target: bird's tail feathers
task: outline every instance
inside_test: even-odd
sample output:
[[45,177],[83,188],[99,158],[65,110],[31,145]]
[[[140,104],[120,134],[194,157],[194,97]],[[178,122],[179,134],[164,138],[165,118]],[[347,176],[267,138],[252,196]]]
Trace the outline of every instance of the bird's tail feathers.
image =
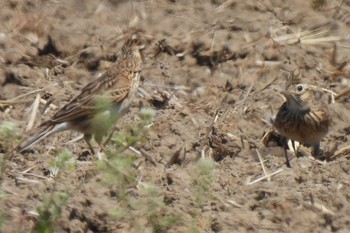
[[45,138],[57,132],[63,131],[67,128],[66,127],[65,123],[61,124],[47,126],[39,131],[40,132],[31,137],[22,141],[19,145],[15,150],[16,152],[20,153],[29,148],[35,144],[39,142]]

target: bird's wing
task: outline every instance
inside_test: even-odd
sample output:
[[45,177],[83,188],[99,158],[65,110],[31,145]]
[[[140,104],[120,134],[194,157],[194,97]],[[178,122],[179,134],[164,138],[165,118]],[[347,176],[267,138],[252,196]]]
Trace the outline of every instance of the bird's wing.
[[325,130],[326,131],[327,131],[330,124],[331,120],[330,116],[327,111],[325,111],[322,109],[312,109],[312,110],[308,112],[308,114],[304,117],[309,118],[311,119],[307,120],[308,122],[312,123],[313,127]]
[[58,123],[67,121],[71,121],[79,118],[92,116],[98,112],[102,111],[107,108],[111,107],[111,105],[116,105],[121,103],[127,96],[130,90],[131,86],[131,81],[128,76],[126,71],[122,71],[110,72],[108,71],[102,75],[102,76],[90,83],[84,87],[79,95],[66,105],[62,108],[53,116],[49,122],[54,123]]

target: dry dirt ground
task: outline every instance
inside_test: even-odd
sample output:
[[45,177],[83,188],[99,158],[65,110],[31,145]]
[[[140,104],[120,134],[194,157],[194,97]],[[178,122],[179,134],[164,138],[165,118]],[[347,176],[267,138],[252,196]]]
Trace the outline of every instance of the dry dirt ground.
[[[350,152],[346,149],[350,141],[350,121],[336,119],[328,135],[322,140],[321,147],[325,160],[313,160],[307,147],[299,147],[303,155],[297,158],[290,150],[291,168],[286,167],[282,148],[272,139],[265,147],[261,140],[264,133],[272,129],[265,120],[284,103],[279,91],[284,85],[289,71],[300,68],[305,82],[334,91],[336,102],[342,105],[345,115],[350,107],[350,67],[348,62],[350,47],[350,1],[346,0],[284,0],[140,1],[96,0],[77,1],[1,0],[0,5],[0,49],[1,191],[0,200],[1,232],[256,232],[350,232]],[[146,50],[147,58],[142,72],[143,80],[138,97],[129,113],[117,123],[114,139],[105,147],[109,162],[100,162],[91,154],[83,141],[66,143],[80,135],[75,132],[64,132],[51,136],[24,153],[4,156],[25,136],[25,130],[37,126],[75,96],[84,85],[105,71],[117,58],[123,41],[134,33],[142,34],[148,43]],[[168,44],[156,58],[152,57],[154,40],[164,40]],[[154,115],[150,122],[140,112],[147,108],[153,109]],[[130,143],[135,150],[125,149],[117,140]],[[40,99],[38,110],[33,113],[35,98]],[[270,178],[260,179],[264,174],[262,162]]]

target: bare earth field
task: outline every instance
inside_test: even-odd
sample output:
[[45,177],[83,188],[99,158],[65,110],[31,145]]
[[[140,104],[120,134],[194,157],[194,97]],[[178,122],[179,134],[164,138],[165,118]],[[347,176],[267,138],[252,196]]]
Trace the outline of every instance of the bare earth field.
[[[350,66],[348,62],[350,49],[350,0],[271,0],[153,1],[91,0],[79,1],[1,0],[0,5],[0,149],[1,160],[0,219],[1,232],[282,232],[350,232],[350,122],[336,117],[330,131],[321,143],[322,160],[315,160],[306,146],[299,147],[300,157],[288,150],[291,168],[286,166],[282,148],[273,137],[266,146],[262,142],[263,134],[273,129],[265,119],[277,112],[284,100],[279,91],[284,87],[289,71],[300,69],[306,83],[338,93],[332,97],[343,107],[343,117],[350,113]],[[90,153],[84,140],[69,142],[80,136],[77,132],[69,131],[56,134],[44,140],[22,154],[16,153],[10,157],[8,152],[27,136],[27,131],[38,126],[79,93],[82,87],[105,71],[118,57],[122,43],[135,32],[147,41],[145,62],[138,97],[129,113],[116,124],[116,132],[104,151],[109,161],[100,161]],[[164,39],[168,45],[153,58],[154,41]]]

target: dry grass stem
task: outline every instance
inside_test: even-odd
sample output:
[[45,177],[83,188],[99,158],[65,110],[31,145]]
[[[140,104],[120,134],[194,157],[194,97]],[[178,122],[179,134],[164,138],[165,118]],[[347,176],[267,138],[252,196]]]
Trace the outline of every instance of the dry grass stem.
[[255,63],[255,65],[260,67],[271,66],[278,66],[284,63],[280,61],[272,61],[260,60],[256,60]]
[[309,86],[317,90],[321,90],[335,96],[337,96],[337,92],[336,94],[334,91],[324,88],[320,88],[316,86],[312,85]]
[[37,94],[35,100],[34,100],[32,105],[31,108],[31,114],[29,115],[29,119],[27,125],[25,129],[25,131],[27,131],[33,128],[36,117],[38,110],[40,102],[40,94]]
[[253,88],[254,85],[254,81],[249,87],[247,92],[240,104],[243,105],[244,105],[244,104],[251,92]]
[[84,137],[83,133],[82,135],[81,133],[79,136],[72,139],[65,143],[66,144],[71,144],[79,141],[83,139]]
[[146,98],[150,98],[151,96],[147,91],[140,87],[138,87],[138,95],[140,95],[142,97]]
[[206,145],[202,148],[201,153],[201,157],[199,158],[204,159],[205,159],[206,155],[204,154],[206,154],[206,150],[207,146]]
[[325,214],[334,215],[335,213],[323,205],[318,203],[314,203],[316,202],[304,205],[306,207],[307,207],[317,210],[315,211],[320,211]]
[[244,207],[236,202],[237,201],[231,200],[227,200],[228,203],[235,207],[241,208]]
[[280,44],[286,45],[299,44],[297,43],[304,44],[312,44],[319,45],[321,44],[332,45],[333,43],[341,40],[341,36],[326,36],[329,34],[329,30],[323,30],[317,29],[315,30],[308,30],[302,31],[298,33],[294,33],[278,36],[272,36],[272,39],[276,42]]
[[339,92],[339,94],[335,96],[335,100],[339,99],[340,98],[349,94],[350,94],[350,87],[347,87],[345,88]]
[[336,151],[335,152],[333,156],[332,155],[330,159],[333,160],[337,157],[342,157],[344,156],[346,158],[350,158],[350,145],[348,146],[347,146],[343,148],[339,149]]
[[49,180],[49,178],[47,178],[47,177],[32,173],[25,173],[21,172],[19,173],[26,176],[30,176],[42,179]]
[[140,151],[135,148],[131,146],[128,146],[128,144],[120,140],[116,139],[115,141],[116,141],[124,146],[126,146],[129,150],[138,155],[141,156],[142,154]]
[[11,194],[17,196],[19,196],[19,194],[15,192],[11,191],[13,190],[8,190],[7,188],[3,188],[2,186],[2,191],[6,193]]
[[6,100],[0,100],[0,104],[8,104],[25,103],[29,102],[31,101],[27,99],[21,100],[23,101],[18,101],[18,100],[26,97],[30,95],[36,94],[44,91],[44,89],[38,89],[33,91],[32,91],[18,96],[12,99]]
[[[50,102],[49,107],[50,109],[54,110],[58,109],[58,106],[55,105],[51,103]],[[40,101],[40,103],[44,104],[45,105],[46,105],[48,101],[44,99],[41,98]]]
[[59,58],[58,58],[51,54],[48,55],[55,59],[55,61],[63,65],[67,65],[67,66],[71,64],[67,61]]
[[[258,150],[256,148],[255,150],[258,156],[261,166],[265,176],[268,176],[268,174],[267,170],[265,166],[262,158]],[[271,177],[268,177],[267,180],[267,181],[271,181]]]
[[21,99],[19,100],[0,100],[0,105],[12,105],[19,104],[23,104],[28,103],[33,101],[30,99]]
[[[177,91],[181,90],[184,91],[191,91],[191,88],[187,86],[181,85],[165,85],[155,84],[151,82],[144,82],[143,85],[144,86],[154,87],[162,89],[169,89]],[[139,89],[143,89],[141,88],[139,87]]]
[[228,0],[224,2],[219,6],[215,9],[216,14],[217,13],[220,13],[222,11],[226,8],[230,6],[230,4],[231,4],[235,1],[231,0]]
[[17,183],[32,184],[40,184],[41,182],[37,180],[28,179],[23,177],[15,177]]
[[254,82],[252,82],[247,91],[245,95],[242,100],[240,100],[237,104],[236,103],[234,108],[233,111],[237,111],[237,108],[240,106],[242,106],[243,109],[245,107],[244,104],[251,93],[252,90],[254,85]]
[[49,155],[52,150],[52,148],[53,150],[58,139],[58,136],[55,136],[52,141],[52,142],[49,147],[45,154],[45,157]]
[[26,213],[31,216],[38,217],[39,215],[39,213],[35,210],[31,210],[33,211],[27,211]]
[[276,175],[280,173],[285,169],[281,168],[277,170],[276,171],[265,176],[263,176],[253,181],[245,183],[247,184],[245,185],[251,185],[256,183],[260,181]]
[[263,84],[265,85],[257,90],[256,89],[256,93],[258,93],[265,90],[266,89],[272,85],[278,78],[278,76],[275,76],[265,84]]
[[30,167],[25,170],[19,173],[23,174],[26,173],[27,173],[36,167]]

